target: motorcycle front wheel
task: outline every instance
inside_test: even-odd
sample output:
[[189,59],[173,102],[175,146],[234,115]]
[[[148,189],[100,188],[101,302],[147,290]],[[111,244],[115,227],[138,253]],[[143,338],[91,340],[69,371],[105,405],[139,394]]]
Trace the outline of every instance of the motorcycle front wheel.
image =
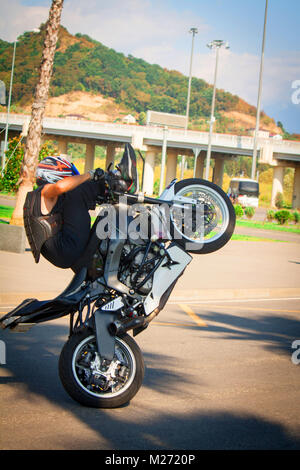
[[116,338],[115,355],[112,361],[109,364],[102,360],[98,353],[96,338],[92,330],[85,329],[72,335],[62,349],[59,360],[59,373],[62,384],[69,395],[76,401],[85,406],[97,408],[112,408],[119,407],[129,402],[137,393],[142,383],[144,375],[144,362],[142,354],[136,342],[129,335],[125,334]]
[[[170,213],[170,231],[173,239],[187,251],[191,253],[200,254],[210,253],[216,251],[224,246],[230,239],[234,231],[236,218],[234,208],[230,200],[223,190],[215,184],[206,180],[195,178],[191,178],[179,181],[175,185],[175,195],[174,200],[175,204]],[[189,200],[192,200],[192,205],[188,204]]]

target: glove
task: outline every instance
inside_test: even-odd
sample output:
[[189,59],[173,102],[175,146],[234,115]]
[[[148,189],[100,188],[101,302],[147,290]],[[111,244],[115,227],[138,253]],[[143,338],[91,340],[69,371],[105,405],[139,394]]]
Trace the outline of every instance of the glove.
[[100,168],[98,168],[94,170],[90,170],[89,173],[91,177],[92,180],[96,182],[100,181],[100,180],[104,179],[105,175],[105,172]]
[[122,177],[120,171],[116,170],[107,173],[106,180],[108,184],[110,189],[115,192],[121,192],[125,193],[126,192],[128,188],[128,184]]

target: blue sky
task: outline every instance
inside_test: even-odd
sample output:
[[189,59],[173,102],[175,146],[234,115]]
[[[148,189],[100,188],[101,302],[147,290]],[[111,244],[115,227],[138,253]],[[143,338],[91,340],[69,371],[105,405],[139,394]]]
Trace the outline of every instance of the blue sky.
[[[191,36],[188,32],[190,27],[197,27],[199,32],[195,40],[193,63],[193,75],[213,83],[214,55],[205,45],[213,39],[223,39],[229,42],[230,50],[221,52],[217,86],[238,95],[252,104],[256,105],[265,4],[265,0],[112,0],[90,0],[86,2],[79,0],[65,0],[62,18],[62,24],[73,34],[77,32],[85,33],[120,52],[133,55],[168,68],[178,70],[188,76],[191,45]],[[262,99],[262,109],[277,121],[281,121],[289,132],[300,132],[300,104],[292,101],[292,83],[300,79],[300,45],[299,30],[300,4],[299,0],[269,0]],[[51,0],[0,0],[1,11],[0,22],[0,37],[11,41],[23,32],[37,27],[46,20]]]

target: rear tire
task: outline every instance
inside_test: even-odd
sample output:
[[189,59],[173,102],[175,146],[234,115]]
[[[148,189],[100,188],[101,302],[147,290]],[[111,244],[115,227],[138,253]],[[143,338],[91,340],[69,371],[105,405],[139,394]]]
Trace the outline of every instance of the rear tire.
[[111,363],[113,366],[113,372],[110,378],[111,386],[107,386],[108,382],[101,373],[100,367],[95,370],[95,365],[99,357],[96,344],[96,338],[92,330],[85,329],[72,335],[62,349],[59,360],[59,373],[62,384],[69,395],[76,401],[85,406],[99,408],[113,408],[121,406],[127,403],[135,396],[142,384],[144,373],[144,362],[142,354],[136,342],[127,333],[121,336],[116,338],[115,356]]

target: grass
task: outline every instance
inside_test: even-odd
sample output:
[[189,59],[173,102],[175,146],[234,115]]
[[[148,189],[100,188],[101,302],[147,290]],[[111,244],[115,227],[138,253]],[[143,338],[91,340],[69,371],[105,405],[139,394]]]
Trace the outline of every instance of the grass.
[[11,218],[12,214],[14,210],[14,207],[8,206],[4,206],[0,205],[0,223],[8,223],[10,218]]
[[234,234],[233,234],[231,238],[231,240],[236,241],[252,241],[261,242],[259,241],[267,242],[281,242],[288,243],[288,241],[274,239],[268,238],[259,237],[246,235]]
[[237,219],[236,224],[238,226],[261,229],[270,230],[280,231],[294,233],[299,233],[300,235],[300,229],[299,225],[293,226],[295,227],[289,226],[285,226],[270,222],[263,222],[251,221],[239,219]]

